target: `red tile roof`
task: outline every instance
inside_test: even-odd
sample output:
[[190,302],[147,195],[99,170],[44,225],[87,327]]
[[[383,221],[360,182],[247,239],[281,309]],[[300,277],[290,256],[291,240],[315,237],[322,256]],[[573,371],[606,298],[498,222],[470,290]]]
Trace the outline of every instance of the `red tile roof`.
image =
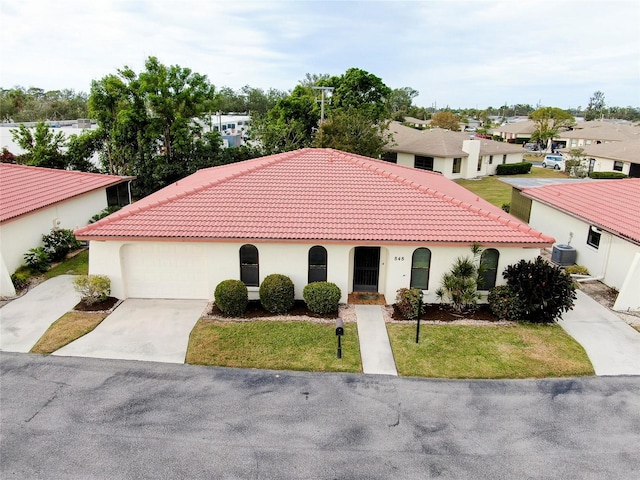
[[76,231],[78,237],[84,239],[124,238],[191,239],[258,239],[304,241],[375,242],[468,242],[517,244],[536,247],[553,244],[554,239],[536,231],[441,175],[330,149],[303,149],[229,165],[204,169],[141,200],[102,220]]
[[640,178],[553,185],[525,189],[521,192],[526,196],[583,220],[621,237],[630,239],[636,243],[640,243]]
[[60,170],[4,163],[0,163],[0,223],[11,220],[17,217],[51,205],[92,191],[121,183],[127,179],[122,177],[73,171]]

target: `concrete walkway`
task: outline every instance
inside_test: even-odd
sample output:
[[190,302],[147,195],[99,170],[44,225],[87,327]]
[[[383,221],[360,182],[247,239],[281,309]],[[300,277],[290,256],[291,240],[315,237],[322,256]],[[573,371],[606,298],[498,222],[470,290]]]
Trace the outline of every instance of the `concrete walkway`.
[[563,318],[558,323],[579,343],[583,346],[594,368],[596,375],[640,375],[640,332],[635,330],[616,315],[582,292],[578,290],[574,309],[563,314]]
[[29,352],[36,343],[54,321],[71,310],[81,300],[81,295],[75,291],[73,285],[74,275],[61,275],[48,280],[36,286],[21,297],[11,301],[0,309],[0,350],[15,352]]
[[190,333],[206,307],[208,300],[176,300],[126,299],[91,332],[53,353],[54,355],[149,361],[175,363],[184,363]]
[[374,374],[393,375],[397,376],[397,371],[381,307],[377,305],[355,305],[356,312],[357,328],[359,337],[363,371],[366,374]]

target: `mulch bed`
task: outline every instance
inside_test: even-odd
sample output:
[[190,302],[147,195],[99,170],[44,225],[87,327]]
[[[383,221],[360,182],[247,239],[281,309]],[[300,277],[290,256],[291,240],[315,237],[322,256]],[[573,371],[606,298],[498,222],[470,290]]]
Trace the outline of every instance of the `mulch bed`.
[[87,304],[82,301],[75,306],[73,310],[80,311],[90,312],[97,311],[109,311],[118,303],[119,299],[114,297],[108,297],[106,300],[92,304]]
[[[301,300],[296,300],[292,309],[287,312],[283,315],[292,316],[304,316],[316,318],[331,319],[335,319],[337,313],[321,315],[311,312],[307,307],[305,302]],[[247,309],[244,314],[236,318],[251,319],[258,319],[266,317],[273,317],[274,314],[265,310],[262,306],[259,300],[250,300]],[[213,304],[209,313],[211,316],[230,317],[222,312],[215,304]]]
[[[462,320],[473,320],[493,322],[497,322],[501,321],[490,311],[489,305],[479,305],[475,312],[459,314],[455,312],[447,306],[438,304],[424,304],[425,313],[421,316],[421,320],[443,322],[452,322]],[[406,321],[394,305],[392,319],[398,321]]]

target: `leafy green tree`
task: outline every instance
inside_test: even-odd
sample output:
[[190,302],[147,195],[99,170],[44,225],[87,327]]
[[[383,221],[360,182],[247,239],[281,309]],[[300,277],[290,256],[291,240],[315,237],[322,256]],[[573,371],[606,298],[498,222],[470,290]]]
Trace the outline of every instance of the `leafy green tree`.
[[389,121],[379,121],[375,123],[368,113],[354,108],[350,109],[342,109],[332,112],[327,120],[320,126],[313,145],[324,148],[332,148],[374,158],[379,158],[385,148],[393,139],[389,129]]
[[376,122],[388,118],[387,100],[391,93],[391,89],[383,83],[381,79],[373,74],[357,68],[350,68],[341,77],[332,77],[324,83],[335,88],[332,97],[332,109],[356,109],[368,114],[371,119]]
[[589,121],[592,120],[604,117],[606,107],[604,93],[601,91],[596,91],[590,99],[585,113],[585,120]]
[[452,112],[448,111],[442,111],[436,113],[432,116],[430,125],[433,127],[437,127],[442,128],[453,131],[460,131],[460,118]]
[[560,129],[569,127],[575,124],[575,120],[573,116],[564,110],[556,107],[541,107],[530,114],[529,118],[533,120],[536,127],[531,137],[531,141],[548,145],[549,141],[558,135]]
[[387,107],[391,116],[394,120],[403,121],[405,116],[411,109],[413,100],[419,93],[418,91],[410,87],[404,87],[392,90],[387,100]]
[[320,110],[310,89],[299,85],[295,87],[288,97],[278,100],[275,106],[265,115],[257,116],[252,119],[252,136],[260,140],[263,149],[266,154],[273,154],[311,146],[314,138],[314,133],[317,128],[320,117]]
[[66,145],[66,141],[63,133],[59,131],[55,133],[43,122],[38,122],[33,131],[22,124],[16,129],[10,130],[13,139],[26,153],[17,157],[18,163],[34,166],[61,169],[67,168],[67,164],[63,149]]

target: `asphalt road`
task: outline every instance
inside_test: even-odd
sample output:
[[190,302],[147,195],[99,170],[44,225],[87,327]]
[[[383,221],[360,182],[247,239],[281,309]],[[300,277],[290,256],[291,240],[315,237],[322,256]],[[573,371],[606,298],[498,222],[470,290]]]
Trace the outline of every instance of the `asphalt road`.
[[322,374],[214,368],[169,364],[1,353],[0,358],[0,478],[91,479],[419,479],[428,478],[493,479],[538,478],[577,479],[636,478],[640,467],[640,377],[594,377],[575,379],[504,381],[446,381],[349,374]]

